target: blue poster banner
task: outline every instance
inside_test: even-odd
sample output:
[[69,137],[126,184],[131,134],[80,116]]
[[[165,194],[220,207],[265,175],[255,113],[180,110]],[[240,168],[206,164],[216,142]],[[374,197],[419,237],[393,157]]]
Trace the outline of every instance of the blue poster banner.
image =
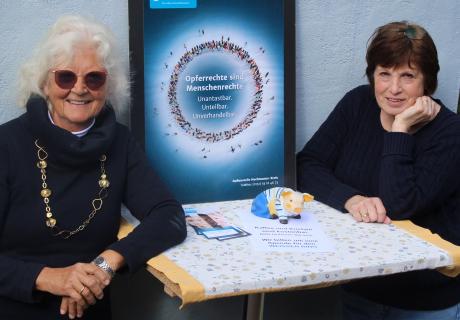
[[196,8],[197,6],[197,0],[150,0],[150,9],[175,9],[192,8]]
[[190,1],[146,1],[144,8],[144,86],[145,108],[145,148],[148,158],[178,199],[184,203],[193,203],[252,198],[262,190],[284,185],[284,36],[283,1],[252,0],[200,0],[195,9],[169,10],[156,10],[153,5],[157,3],[184,3]]

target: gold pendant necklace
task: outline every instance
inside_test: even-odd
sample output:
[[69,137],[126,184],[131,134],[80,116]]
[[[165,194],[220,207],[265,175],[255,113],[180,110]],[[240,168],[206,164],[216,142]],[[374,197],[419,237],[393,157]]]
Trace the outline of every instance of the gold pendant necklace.
[[34,141],[37,148],[37,155],[38,159],[37,166],[40,169],[42,182],[42,189],[40,193],[45,205],[45,218],[46,226],[53,230],[53,236],[61,236],[66,239],[79,232],[85,229],[85,227],[89,224],[96,214],[101,208],[103,204],[103,200],[107,197],[108,193],[107,189],[110,184],[105,171],[105,164],[107,157],[103,154],[100,158],[100,167],[101,175],[98,182],[100,189],[96,198],[91,201],[93,209],[80,226],[73,230],[62,230],[58,227],[56,219],[52,212],[49,204],[52,193],[51,189],[48,186],[46,180],[47,179],[46,172],[48,155],[44,148],[38,144],[38,139]]

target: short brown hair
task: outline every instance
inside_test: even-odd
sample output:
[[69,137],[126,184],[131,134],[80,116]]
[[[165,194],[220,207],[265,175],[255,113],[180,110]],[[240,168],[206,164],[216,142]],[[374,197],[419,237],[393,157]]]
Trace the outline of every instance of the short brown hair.
[[377,66],[388,67],[396,67],[407,64],[412,68],[415,67],[419,68],[423,75],[424,79],[424,86],[425,94],[429,95],[433,94],[437,86],[437,74],[439,71],[439,66],[436,47],[431,37],[425,29],[418,25],[404,21],[400,22],[392,22],[378,28],[369,39],[370,43],[367,50],[366,59],[367,63],[366,74],[371,85],[374,86],[373,74]]

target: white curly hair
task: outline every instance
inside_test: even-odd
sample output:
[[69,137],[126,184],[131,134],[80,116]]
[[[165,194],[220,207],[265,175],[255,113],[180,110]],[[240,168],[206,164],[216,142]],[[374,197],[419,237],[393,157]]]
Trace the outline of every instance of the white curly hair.
[[100,60],[107,71],[108,75],[107,82],[107,102],[111,104],[116,111],[120,111],[127,106],[130,96],[130,85],[127,71],[124,70],[121,57],[113,34],[107,27],[96,21],[91,19],[76,15],[61,16],[51,28],[42,42],[38,45],[30,59],[24,63],[20,70],[19,79],[18,102],[20,106],[25,106],[31,95],[36,94],[46,98],[43,89],[49,73],[49,70],[55,67],[60,63],[70,62],[75,51],[76,46],[84,44],[94,46]]

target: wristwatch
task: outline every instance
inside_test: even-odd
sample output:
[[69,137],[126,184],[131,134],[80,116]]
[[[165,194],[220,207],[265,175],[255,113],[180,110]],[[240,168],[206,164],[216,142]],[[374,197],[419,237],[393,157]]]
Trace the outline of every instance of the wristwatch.
[[111,276],[109,277],[114,277],[115,273],[108,263],[107,262],[102,256],[97,256],[92,262],[97,266],[106,272]]

